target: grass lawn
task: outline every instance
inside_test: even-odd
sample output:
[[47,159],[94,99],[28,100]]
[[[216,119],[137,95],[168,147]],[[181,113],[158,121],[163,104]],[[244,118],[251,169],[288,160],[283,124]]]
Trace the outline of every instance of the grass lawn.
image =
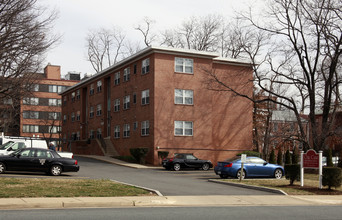
[[36,197],[107,197],[130,196],[150,195],[150,192],[142,189],[113,182],[109,180],[96,180],[56,179],[28,178],[0,178],[1,191],[0,192],[0,198],[13,198]]
[[295,181],[293,186],[290,186],[290,181],[284,178],[279,180],[275,179],[245,179],[240,182],[238,179],[224,179],[223,181],[246,184],[247,185],[252,185],[278,189],[283,191],[290,195],[342,195],[342,187],[336,188],[332,188],[330,191],[327,186],[322,189],[319,189],[319,180],[317,174],[304,174],[304,186],[302,187],[300,186],[300,182]]

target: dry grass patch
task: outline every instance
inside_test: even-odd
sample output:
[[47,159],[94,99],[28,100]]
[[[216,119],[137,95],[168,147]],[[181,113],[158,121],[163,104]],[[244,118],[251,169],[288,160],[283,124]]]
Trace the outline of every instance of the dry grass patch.
[[28,178],[0,178],[1,191],[0,192],[0,198],[13,198],[36,197],[107,197],[130,196],[150,195],[148,191],[138,188],[121,184],[108,180],[96,180],[56,179]]
[[304,187],[300,187],[300,182],[294,182],[294,185],[292,186],[289,185],[289,180],[283,178],[279,180],[275,179],[245,179],[240,182],[238,179],[227,179],[222,181],[226,181],[236,183],[240,183],[248,185],[260,186],[265,187],[278,189],[283,191],[290,195],[342,195],[342,187],[337,188],[333,188],[332,190],[327,189],[327,187],[323,187],[323,189],[319,189],[319,182],[317,174],[304,174]]

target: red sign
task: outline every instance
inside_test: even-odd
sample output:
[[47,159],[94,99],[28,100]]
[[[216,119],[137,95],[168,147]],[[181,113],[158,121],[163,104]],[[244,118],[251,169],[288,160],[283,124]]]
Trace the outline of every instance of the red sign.
[[306,168],[319,168],[319,154],[318,154],[313,150],[308,150],[307,153],[303,154],[303,167]]

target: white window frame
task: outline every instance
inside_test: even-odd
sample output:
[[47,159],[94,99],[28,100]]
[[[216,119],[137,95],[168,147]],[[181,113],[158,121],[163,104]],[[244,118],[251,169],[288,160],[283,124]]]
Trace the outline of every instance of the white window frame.
[[98,128],[96,134],[97,139],[98,138],[102,138],[102,129],[100,128]]
[[101,116],[102,114],[102,105],[100,104],[98,104],[96,108],[96,116]]
[[89,113],[89,117],[92,118],[94,117],[94,107],[92,106],[91,105]]
[[114,128],[114,138],[116,139],[120,138],[120,125],[116,125]]
[[[175,72],[180,73],[193,74],[193,59],[185,58],[175,57]],[[191,70],[188,69],[190,68]]]
[[150,67],[150,60],[148,57],[146,60],[145,58],[142,62],[142,67],[141,74],[143,75],[149,73]]
[[[175,104],[189,105],[193,105],[193,90],[187,90],[179,89],[175,89],[174,96],[176,97],[174,98]],[[188,101],[191,100],[191,102]],[[187,103],[188,102],[190,103]]]
[[116,112],[120,111],[120,99],[115,99],[114,102],[114,112]]
[[124,138],[130,137],[130,124],[124,124],[123,135]]
[[149,136],[149,132],[150,134],[149,130],[150,126],[149,127],[149,122],[148,120],[146,121],[142,121],[141,124],[141,136]]
[[130,95],[128,95],[124,97],[123,102],[124,102],[123,105],[124,103],[123,109],[126,110],[130,108]]
[[120,83],[120,72],[116,72],[114,75],[114,85],[119,85]]
[[141,103],[142,105],[146,105],[149,104],[149,96],[150,98],[149,93],[149,89],[147,90],[142,91],[141,99]]
[[71,121],[74,122],[75,120],[75,113],[73,111],[71,114]]
[[98,81],[97,82],[97,92],[101,92],[102,90],[102,81],[100,80]]
[[[177,136],[193,136],[193,122],[191,121],[175,121],[174,124],[174,135]],[[189,132],[190,131],[192,132]]]
[[124,73],[123,78],[124,78],[124,82],[126,82],[130,80],[130,67],[128,67],[124,69]]
[[89,134],[89,138],[92,139],[96,138],[95,137],[94,132],[95,134],[94,130],[90,130]]
[[90,84],[90,92],[89,90],[91,96],[92,95],[94,94],[94,84]]

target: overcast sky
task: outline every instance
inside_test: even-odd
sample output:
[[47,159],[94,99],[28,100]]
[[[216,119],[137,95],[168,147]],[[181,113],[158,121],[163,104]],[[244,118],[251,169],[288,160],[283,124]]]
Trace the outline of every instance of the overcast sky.
[[90,63],[86,59],[86,43],[85,39],[88,31],[94,29],[101,27],[108,28],[115,26],[121,27],[131,41],[142,41],[142,34],[133,29],[139,24],[142,24],[143,18],[147,17],[156,21],[154,28],[155,31],[162,30],[180,25],[183,21],[188,19],[192,16],[204,16],[210,14],[218,14],[228,18],[233,15],[234,11],[239,11],[245,9],[251,3],[256,4],[257,0],[175,0],[171,1],[159,0],[56,0],[40,0],[41,3],[51,9],[55,9],[59,12],[59,16],[52,31],[62,35],[61,42],[54,48],[47,53],[46,64],[49,63],[61,66],[61,72],[63,76],[70,71],[75,71],[83,73],[94,73]]

